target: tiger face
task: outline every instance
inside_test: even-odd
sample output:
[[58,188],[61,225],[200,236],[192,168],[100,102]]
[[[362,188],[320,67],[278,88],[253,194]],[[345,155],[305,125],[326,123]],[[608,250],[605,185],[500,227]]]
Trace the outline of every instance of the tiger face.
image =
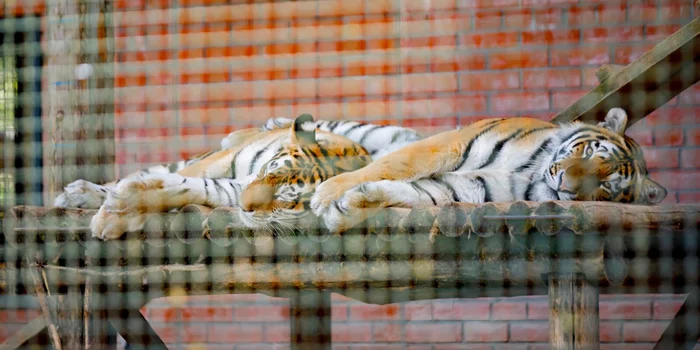
[[248,227],[270,229],[274,231],[295,229],[300,221],[312,214],[309,208],[310,199],[315,189],[320,183],[333,176],[361,168],[368,164],[371,160],[369,153],[361,146],[337,135],[327,134],[328,138],[322,141],[317,140],[314,120],[309,114],[303,114],[296,119],[290,129],[289,142],[262,167],[256,178],[242,192],[240,198],[241,218]]
[[627,116],[623,109],[615,108],[609,111],[604,121],[595,126],[580,126],[572,134],[566,135],[561,145],[554,153],[552,162],[545,174],[545,179],[550,188],[556,191],[560,200],[595,201],[606,201],[626,203],[655,204],[663,200],[667,193],[666,189],[650,179],[648,173],[641,149],[635,141],[624,135],[627,122]]

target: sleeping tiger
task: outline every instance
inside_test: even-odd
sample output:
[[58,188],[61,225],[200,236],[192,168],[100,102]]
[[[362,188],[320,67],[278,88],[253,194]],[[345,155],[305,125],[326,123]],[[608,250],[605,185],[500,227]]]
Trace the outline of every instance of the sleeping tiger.
[[279,230],[293,228],[308,215],[310,198],[316,186],[323,181],[340,173],[358,169],[392,151],[420,139],[419,134],[413,130],[395,126],[350,122],[315,121],[306,113],[293,120],[282,118],[272,119],[261,128],[245,129],[229,134],[222,142],[222,150],[210,152],[191,160],[148,168],[113,183],[98,185],[79,180],[67,186],[55,202],[56,207],[100,207],[91,222],[92,236],[104,239],[119,238],[124,232],[141,230],[149,212],[161,212],[182,207],[187,204],[198,204],[214,207],[222,206],[239,207],[242,221],[247,227]]
[[337,232],[345,230],[380,208],[389,207],[441,206],[456,202],[480,203],[489,202],[567,200],[610,201],[628,203],[657,204],[665,198],[667,191],[649,178],[641,149],[635,141],[624,135],[628,117],[623,109],[614,108],[607,113],[605,120],[596,126],[577,122],[560,126],[536,119],[520,118],[482,120],[466,127],[434,135],[406,146],[357,170],[340,174],[327,180],[317,187],[311,201],[311,207],[315,214],[322,218],[329,230]]

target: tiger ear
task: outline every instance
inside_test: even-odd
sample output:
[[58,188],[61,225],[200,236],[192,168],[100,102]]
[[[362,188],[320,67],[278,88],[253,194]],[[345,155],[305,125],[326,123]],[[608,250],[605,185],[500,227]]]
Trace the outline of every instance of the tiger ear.
[[656,204],[664,200],[667,194],[667,190],[662,186],[655,182],[647,178],[645,178],[642,183],[641,193],[642,195],[642,201],[647,204]]
[[309,114],[301,114],[295,119],[291,129],[291,142],[295,144],[302,145],[313,144],[317,142],[315,133],[316,127],[313,117]]
[[624,135],[626,128],[628,117],[625,111],[621,108],[612,108],[607,114],[604,121],[599,123],[598,122],[598,126],[609,130],[620,135]]

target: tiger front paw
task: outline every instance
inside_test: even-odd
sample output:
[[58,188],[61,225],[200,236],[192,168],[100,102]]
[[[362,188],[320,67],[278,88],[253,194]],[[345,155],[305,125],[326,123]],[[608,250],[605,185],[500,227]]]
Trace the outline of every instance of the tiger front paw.
[[146,179],[140,177],[136,178],[122,180],[107,197],[104,203],[93,217],[90,224],[90,229],[93,237],[104,240],[120,238],[124,233],[138,231],[142,229],[145,223],[146,215],[150,208],[155,207],[153,201],[156,197],[152,191],[161,186],[161,182]]
[[82,180],[77,180],[64,187],[64,192],[57,197],[54,202],[54,206],[58,207],[67,208],[98,209],[106,199],[108,191],[105,186],[98,185],[88,181]]
[[352,177],[346,176],[350,173],[344,173],[328,179],[320,184],[315,190],[310,202],[310,206],[315,215],[320,216],[330,209],[334,204],[337,201],[349,190],[358,184]]
[[381,188],[374,183],[366,183],[354,187],[347,191],[324,212],[321,216],[324,223],[329,230],[333,232],[340,232],[345,231],[360,223],[372,215],[373,213],[382,208],[388,206],[385,195]]

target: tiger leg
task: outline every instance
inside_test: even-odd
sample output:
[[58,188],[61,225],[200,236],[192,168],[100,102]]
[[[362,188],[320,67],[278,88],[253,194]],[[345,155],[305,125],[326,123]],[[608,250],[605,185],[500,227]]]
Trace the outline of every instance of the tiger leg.
[[229,206],[234,207],[238,205],[239,195],[243,189],[254,177],[243,179],[220,178],[216,179],[185,177],[178,174],[145,174],[121,180],[107,196],[104,203],[93,217],[90,225],[92,236],[102,239],[114,239],[119,237],[126,231],[137,231],[143,228],[148,213],[159,213],[180,208],[188,204],[197,204],[212,207]]
[[464,146],[460,139],[460,130],[451,130],[413,143],[374,161],[368,165],[360,169],[335,176],[321,183],[316,189],[311,201],[311,207],[316,215],[321,216],[326,211],[348,190],[363,183],[385,180],[412,181],[453,170],[460,163]]
[[450,173],[434,175],[433,177],[409,182],[401,181],[380,181],[364,183],[349,190],[328,210],[321,216],[327,228],[332,231],[343,231],[371,216],[383,208],[390,207],[407,207],[444,206],[455,202],[476,203],[483,203],[491,196],[489,187],[497,184],[501,186],[506,185],[498,178],[493,178],[491,174],[477,172],[471,173]]

